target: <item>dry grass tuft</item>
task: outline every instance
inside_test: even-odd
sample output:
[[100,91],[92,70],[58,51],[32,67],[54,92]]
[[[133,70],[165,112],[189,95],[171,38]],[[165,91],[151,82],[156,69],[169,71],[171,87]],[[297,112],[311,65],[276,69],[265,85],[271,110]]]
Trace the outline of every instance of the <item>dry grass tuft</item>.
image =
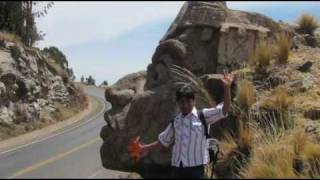
[[256,91],[255,87],[252,82],[251,82],[247,80],[242,80],[238,82],[237,87],[236,100],[240,107],[246,110],[250,109],[251,106],[255,103],[256,99]]
[[319,177],[320,173],[320,145],[313,143],[309,136],[301,130],[297,131],[289,131],[281,136],[268,135],[264,134],[259,134],[262,135],[256,142],[254,146],[252,155],[246,167],[242,167],[239,173],[239,177],[244,178],[315,178]]
[[290,129],[294,128],[295,122],[294,124],[294,120],[289,112],[291,108],[292,106],[293,108],[293,97],[288,94],[288,89],[285,87],[278,86],[274,91],[273,89],[272,94],[271,94],[262,100],[260,105],[262,110],[259,114],[260,117],[257,118],[257,121],[263,126],[265,130],[269,131],[271,133],[282,133],[283,130]]
[[280,33],[276,35],[277,40],[276,43],[277,47],[277,51],[278,61],[280,64],[287,64],[290,50],[290,46],[291,42],[290,41],[290,37],[285,33]]
[[266,179],[271,178],[298,178],[292,166],[293,162],[293,157],[294,155],[290,148],[277,142],[272,143],[267,143],[255,148],[254,152],[254,156],[252,157],[248,166],[240,171],[240,176],[244,178],[262,178]]
[[226,133],[220,145],[220,146],[222,150],[222,156],[219,161],[215,167],[215,172],[216,176],[223,178],[230,178],[236,176],[241,168],[245,167],[249,160],[251,155],[252,150],[254,143],[255,136],[254,131],[251,130],[247,124],[240,123],[240,128],[239,132],[236,136]]
[[278,86],[273,92],[272,96],[267,99],[266,99],[262,102],[262,106],[268,108],[268,109],[281,110],[286,110],[291,106],[292,106],[293,101],[293,97],[289,96],[289,90],[285,87]]
[[273,51],[271,47],[267,42],[263,41],[257,45],[257,46],[252,57],[252,62],[255,66],[256,64],[256,70],[259,72],[266,72],[266,69],[268,65],[269,67],[272,58],[273,56]]
[[240,152],[246,156],[247,158],[250,154],[251,150],[253,146],[254,138],[254,131],[252,131],[250,127],[246,124],[240,123],[239,134],[239,135],[236,140],[237,147],[239,152]]
[[14,43],[22,45],[23,44],[21,38],[18,36],[14,34],[6,32],[0,32],[0,41],[3,41],[14,42]]
[[69,76],[68,73],[57,64],[56,64],[54,60],[50,59],[46,61],[47,63],[48,69],[54,74],[56,74],[62,77],[63,80],[66,84],[69,80]]
[[298,131],[294,133],[289,137],[288,136],[289,142],[289,143],[293,145],[294,152],[297,156],[301,156],[303,153],[305,149],[307,144],[311,142],[311,140],[309,136],[302,130],[298,130]]
[[309,14],[303,14],[298,18],[297,23],[299,27],[298,30],[302,33],[313,35],[314,31],[319,27],[319,23],[315,17]]
[[305,146],[306,146],[303,150],[301,157],[305,163],[306,165],[305,171],[306,175],[310,178],[319,178],[320,172],[320,144],[316,144],[309,141],[308,143],[307,141]]

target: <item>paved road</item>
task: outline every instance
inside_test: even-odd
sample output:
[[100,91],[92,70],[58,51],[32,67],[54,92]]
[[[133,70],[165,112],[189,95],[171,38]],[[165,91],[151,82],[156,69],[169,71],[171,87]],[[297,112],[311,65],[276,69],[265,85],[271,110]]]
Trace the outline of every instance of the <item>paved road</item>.
[[95,178],[102,170],[99,151],[102,141],[99,136],[100,129],[105,123],[103,119],[103,112],[109,108],[110,108],[110,104],[106,102],[103,97],[103,90],[96,88],[85,88],[86,93],[95,97],[99,100],[104,103],[104,110],[99,110],[100,114],[85,118],[83,122],[88,122],[78,127],[70,127],[65,129],[57,135],[36,143],[11,151],[4,153],[0,153],[0,178]]

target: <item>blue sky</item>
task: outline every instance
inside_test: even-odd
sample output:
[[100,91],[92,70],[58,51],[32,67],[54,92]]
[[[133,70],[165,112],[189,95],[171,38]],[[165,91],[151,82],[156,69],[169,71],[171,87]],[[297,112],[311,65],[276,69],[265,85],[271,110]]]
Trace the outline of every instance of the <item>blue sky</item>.
[[[37,19],[38,28],[46,33],[45,40],[39,42],[37,46],[41,48],[49,46],[55,46],[62,50],[66,55],[70,65],[73,68],[78,80],[82,76],[93,75],[99,84],[106,79],[111,85],[124,75],[141,70],[145,70],[147,66],[151,61],[152,55],[159,41],[175,18],[183,3],[182,1],[164,2],[121,2],[56,2],[52,9],[50,9],[47,16]],[[233,2],[227,2],[228,8],[262,13],[274,19],[293,23],[301,13],[307,12],[320,18],[320,2],[313,1],[309,2],[243,2],[235,1]]]

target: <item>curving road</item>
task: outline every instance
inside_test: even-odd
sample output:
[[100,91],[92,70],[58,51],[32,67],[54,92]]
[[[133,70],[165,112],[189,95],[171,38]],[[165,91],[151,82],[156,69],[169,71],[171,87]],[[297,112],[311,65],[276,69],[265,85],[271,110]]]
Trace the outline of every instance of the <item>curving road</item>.
[[10,150],[0,152],[0,178],[99,178],[100,171],[104,174],[102,178],[114,177],[115,171],[104,170],[101,164],[99,149],[102,143],[99,135],[101,127],[106,124],[103,118],[103,112],[110,108],[110,104],[105,101],[103,95],[103,90],[98,88],[90,88],[85,88],[86,93],[94,97],[102,103],[104,104],[103,109],[100,109],[97,114],[85,118],[78,123],[66,128],[59,132],[46,137],[41,137],[42,139],[34,143],[28,144],[22,147]]

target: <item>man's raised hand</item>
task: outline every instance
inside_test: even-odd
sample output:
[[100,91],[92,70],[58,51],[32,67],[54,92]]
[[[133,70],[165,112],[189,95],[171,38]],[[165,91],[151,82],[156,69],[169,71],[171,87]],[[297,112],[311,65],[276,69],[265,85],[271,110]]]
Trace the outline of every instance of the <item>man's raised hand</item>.
[[224,72],[224,75],[222,79],[221,79],[225,87],[231,87],[231,85],[234,79],[234,76],[231,74]]

